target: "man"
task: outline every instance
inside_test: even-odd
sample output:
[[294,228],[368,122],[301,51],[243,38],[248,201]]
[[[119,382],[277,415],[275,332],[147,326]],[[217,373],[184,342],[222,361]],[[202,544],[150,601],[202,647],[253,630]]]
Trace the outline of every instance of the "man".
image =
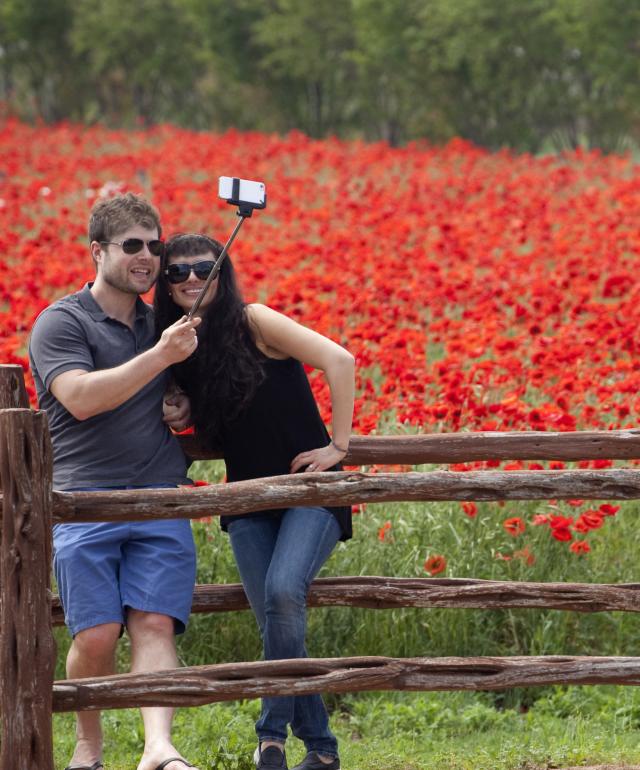
[[[41,409],[47,410],[54,452],[53,487],[58,490],[175,486],[187,482],[185,458],[176,440],[162,420],[162,404],[169,380],[168,367],[190,356],[197,347],[196,320],[180,319],[156,340],[152,310],[138,297],[152,287],[159,273],[162,249],[160,220],[156,209],[141,197],[129,193],[98,202],[92,209],[89,225],[90,250],[96,267],[95,282],[47,307],[35,322],[30,341],[30,359]],[[125,625],[131,640],[131,670],[137,672],[178,667],[174,634],[183,631],[189,616],[195,576],[195,551],[189,520],[143,522],[62,524],[54,526],[54,566],[66,622],[73,637],[67,660],[67,676],[74,679],[112,674],[117,641]],[[137,770],[182,770],[189,765],[172,746],[170,735],[173,713],[171,708],[142,708],[146,744]],[[99,712],[84,711],[77,714],[77,742],[69,769],[102,769],[102,736]],[[174,422],[185,421],[185,410],[174,404]]]

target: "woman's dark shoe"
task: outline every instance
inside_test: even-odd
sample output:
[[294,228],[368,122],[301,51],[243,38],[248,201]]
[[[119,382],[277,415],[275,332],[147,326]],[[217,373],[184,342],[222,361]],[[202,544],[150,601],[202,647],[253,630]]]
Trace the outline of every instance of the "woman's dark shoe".
[[254,760],[257,770],[288,770],[285,752],[276,746],[272,745],[261,751],[259,746],[254,753]]
[[324,762],[321,760],[318,752],[313,751],[308,753],[301,763],[292,768],[291,770],[340,770],[340,761],[338,756],[332,762],[328,763]]

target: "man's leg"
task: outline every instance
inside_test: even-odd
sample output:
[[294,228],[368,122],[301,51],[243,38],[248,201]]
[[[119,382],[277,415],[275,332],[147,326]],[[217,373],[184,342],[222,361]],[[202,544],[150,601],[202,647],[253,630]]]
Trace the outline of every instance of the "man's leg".
[[[121,630],[121,623],[107,623],[81,631],[75,636],[67,656],[67,677],[71,679],[110,675],[114,670],[115,649]],[[76,746],[70,765],[90,766],[102,757],[102,735],[99,711],[85,711],[76,713]]]
[[[123,548],[120,570],[120,586],[122,603],[126,610],[126,623],[131,642],[131,671],[138,672],[179,668],[175,646],[175,634],[184,630],[189,617],[196,573],[194,544],[189,520],[131,522],[130,536]],[[174,708],[158,707],[141,709],[145,728],[145,746],[143,755],[138,766],[139,770],[153,770],[169,758],[182,756],[172,745],[170,735]],[[167,770],[184,770],[185,762],[173,762],[165,766]]]
[[[129,609],[127,616],[127,627],[131,642],[131,672],[142,672],[178,668],[179,664],[175,647],[174,624],[173,618],[165,615]],[[145,732],[145,744],[143,754],[138,766],[138,770],[153,770],[168,758],[182,756],[171,743],[171,729],[174,712],[173,707],[146,707],[141,709]],[[185,763],[173,762],[166,766],[166,770],[185,770]]]
[[[57,525],[53,527],[54,566],[59,593],[65,613],[65,621],[73,637],[67,660],[67,676],[72,679],[113,674],[115,648],[124,622],[118,584],[118,566],[120,543],[128,525],[109,523],[92,524],[75,523]],[[70,766],[91,765],[102,756],[102,738],[99,712],[87,711],[77,713],[77,743]]]

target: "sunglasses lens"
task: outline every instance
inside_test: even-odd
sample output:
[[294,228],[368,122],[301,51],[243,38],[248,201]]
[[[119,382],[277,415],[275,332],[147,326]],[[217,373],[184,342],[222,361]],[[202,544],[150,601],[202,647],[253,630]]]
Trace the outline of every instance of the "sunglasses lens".
[[[122,249],[124,253],[131,255],[136,254],[143,250],[144,244],[145,243],[142,239],[136,238],[127,238],[122,243]],[[154,256],[162,256],[164,252],[164,243],[160,240],[152,240],[147,242],[147,247],[150,253]]]
[[172,264],[167,267],[166,271],[166,275],[170,283],[175,284],[186,281],[190,273],[190,265],[182,264]]
[[211,261],[204,261],[195,264],[192,268],[196,276],[200,280],[205,280],[209,275],[213,269],[215,263]]
[[192,271],[199,280],[206,280],[214,267],[215,261],[202,261],[193,265],[184,263],[175,263],[168,266],[165,273],[169,282],[175,284],[186,281]]
[[148,250],[151,254],[155,256],[162,256],[164,252],[164,242],[160,240],[152,240],[147,243]]
[[127,238],[122,243],[122,249],[124,253],[131,255],[138,253],[142,250],[144,245],[144,241],[140,239],[136,238]]

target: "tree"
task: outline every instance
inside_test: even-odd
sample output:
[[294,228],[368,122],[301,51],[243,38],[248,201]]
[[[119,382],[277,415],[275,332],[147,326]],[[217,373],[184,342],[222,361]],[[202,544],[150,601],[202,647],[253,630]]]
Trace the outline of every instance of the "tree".
[[70,0],[49,0],[44,4],[39,0],[4,0],[0,6],[0,58],[3,70],[3,99],[18,102],[22,113],[29,117],[52,121],[76,115],[76,96],[83,79],[77,75],[82,69],[74,59],[68,35],[72,17],[72,8]]
[[525,3],[515,3],[510,0],[456,0],[455,4],[444,0],[426,0],[420,14],[420,31],[414,42],[415,51],[420,53],[436,101],[453,133],[485,146],[494,148],[507,145],[521,149],[537,150],[555,123],[564,87],[558,76],[562,54],[560,40],[547,13],[556,0],[529,0]]
[[621,150],[633,132],[637,130],[640,99],[640,5],[632,0],[591,0],[587,4],[581,0],[556,0],[546,16],[561,37],[564,57],[561,75],[566,91],[564,122],[557,127],[555,137],[556,145],[574,147],[581,144],[606,150]]
[[350,74],[354,71],[348,56],[352,46],[352,29],[351,4],[342,0],[325,0],[321,3],[312,3],[307,0],[270,0],[267,13],[257,19],[252,26],[253,38],[261,52],[260,63],[264,78],[270,88],[273,100],[285,116],[287,127],[298,127],[314,136],[322,136],[328,131],[337,131],[347,123],[352,93]]
[[74,51],[85,59],[94,87],[92,103],[87,106],[87,117],[119,125],[141,120],[147,124],[173,117],[191,97],[201,69],[202,59],[202,42],[190,16],[186,14],[180,0],[139,0],[135,3],[125,0],[85,0],[75,5],[71,37]]
[[365,136],[369,138],[382,138],[395,145],[406,139],[417,114],[423,115],[428,108],[424,103],[416,103],[416,95],[420,90],[423,72],[412,54],[412,42],[419,16],[419,8],[425,4],[420,0],[352,0],[353,12],[354,44],[351,56],[357,68],[358,103],[359,107],[357,118]]

